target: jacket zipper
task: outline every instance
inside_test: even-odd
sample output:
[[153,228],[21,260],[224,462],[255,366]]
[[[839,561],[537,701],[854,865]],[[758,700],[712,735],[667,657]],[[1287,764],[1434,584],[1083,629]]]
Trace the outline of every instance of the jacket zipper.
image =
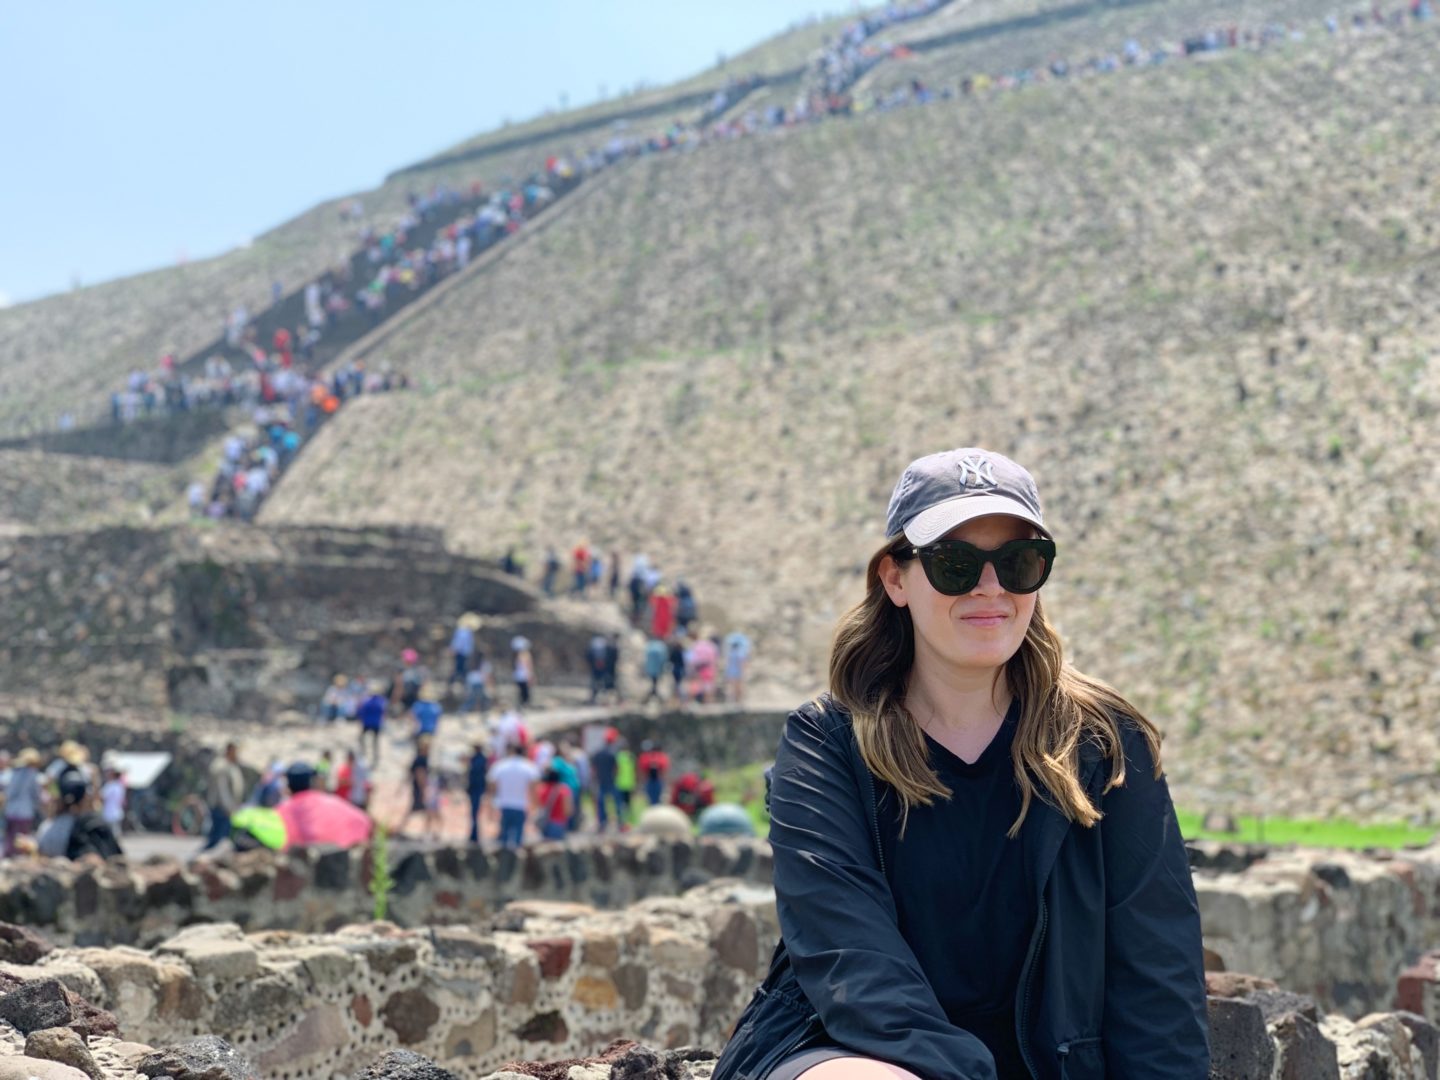
[[878,824],[878,805],[873,777],[868,768],[862,765],[870,795],[872,832],[875,844],[878,862],[882,876],[886,874],[885,863]]
[[[1025,1023],[1028,1017],[1034,962],[1042,946],[1048,922],[1048,910],[1042,893],[1039,900],[1038,924],[1036,936],[1023,970],[1020,1008],[1016,1018],[1016,1032],[1020,1051],[1032,1080],[1038,1080],[1038,1073],[1034,1064],[1026,1038]],[[1068,1044],[1063,1048],[1068,1054]]]

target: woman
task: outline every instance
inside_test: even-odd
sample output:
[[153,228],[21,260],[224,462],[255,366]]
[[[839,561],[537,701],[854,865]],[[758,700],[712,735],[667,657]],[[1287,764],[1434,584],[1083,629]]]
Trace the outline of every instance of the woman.
[[889,502],[886,545],[869,561],[866,598],[841,620],[831,654],[830,693],[789,715],[774,769],[770,832],[782,943],[715,1070],[714,1080],[984,1080],[1087,1080],[1108,1076],[1204,1080],[1209,1061],[1198,909],[1170,797],[1160,770],[1158,730],[1114,689],[1063,664],[1061,642],[1038,601],[1056,553],[1031,475],[1007,457],[969,447],[918,459],[905,470]]

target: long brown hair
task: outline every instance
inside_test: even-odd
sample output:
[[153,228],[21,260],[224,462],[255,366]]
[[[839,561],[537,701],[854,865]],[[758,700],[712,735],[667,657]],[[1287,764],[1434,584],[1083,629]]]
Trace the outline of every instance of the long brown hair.
[[[1159,730],[1112,687],[1065,664],[1059,632],[1047,621],[1039,595],[1022,645],[1002,668],[1009,690],[1022,704],[1011,752],[1015,778],[1021,794],[1021,810],[1006,836],[1017,836],[1036,792],[1035,777],[1064,816],[1089,828],[1102,817],[1090,801],[1079,780],[1079,748],[1084,741],[1094,742],[1112,763],[1104,792],[1125,782],[1125,763],[1119,726],[1123,719],[1136,723],[1150,747],[1157,779],[1161,773]],[[951,796],[930,765],[921,727],[904,704],[914,656],[914,629],[910,611],[891,602],[881,579],[882,563],[888,556],[902,562],[911,545],[902,535],[878,551],[868,563],[865,598],[842,617],[836,629],[830,662],[829,684],[832,698],[850,713],[860,753],[873,774],[896,790],[902,804],[902,834],[911,808]]]

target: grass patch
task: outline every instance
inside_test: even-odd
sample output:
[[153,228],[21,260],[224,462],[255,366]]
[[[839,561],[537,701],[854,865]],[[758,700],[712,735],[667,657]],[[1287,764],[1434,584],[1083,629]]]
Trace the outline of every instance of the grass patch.
[[1183,811],[1177,811],[1181,832],[1186,838],[1224,840],[1240,842],[1347,848],[1394,848],[1430,843],[1436,830],[1399,823],[1360,824],[1346,819],[1329,820],[1241,817],[1237,819],[1238,830],[1234,833],[1211,832],[1201,829],[1202,814]]
[[767,837],[769,829],[769,818],[764,805],[764,771],[769,762],[745,766],[737,769],[708,773],[708,778],[715,784],[716,802],[738,803],[747,810],[759,836]]
[[[1435,830],[1411,826],[1400,822],[1372,824],[1362,824],[1346,819],[1321,820],[1274,817],[1259,818],[1246,816],[1237,819],[1238,831],[1232,834],[1201,829],[1202,813],[1179,810],[1177,814],[1182,834],[1186,838],[1280,845],[1295,844],[1303,846],[1349,848],[1398,848],[1429,843],[1435,837]],[[764,806],[764,763],[708,774],[716,788],[716,801],[736,803],[745,807],[755,825],[758,837],[768,836],[769,818]]]

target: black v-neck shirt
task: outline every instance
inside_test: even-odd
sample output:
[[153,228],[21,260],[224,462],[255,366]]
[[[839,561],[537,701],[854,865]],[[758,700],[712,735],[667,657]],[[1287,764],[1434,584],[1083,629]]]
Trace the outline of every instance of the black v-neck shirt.
[[900,818],[896,793],[884,787],[879,809],[883,849],[902,936],[909,943],[950,1021],[979,1037],[995,1055],[999,1078],[1028,1075],[1019,1053],[1014,1030],[1014,1000],[1036,915],[1035,892],[1018,833],[1013,841],[1005,836],[1021,808],[1010,755],[1021,702],[1015,698],[995,736],[974,763],[967,763],[928,735],[924,736],[932,766],[953,797],[911,810],[903,841],[899,838]]

